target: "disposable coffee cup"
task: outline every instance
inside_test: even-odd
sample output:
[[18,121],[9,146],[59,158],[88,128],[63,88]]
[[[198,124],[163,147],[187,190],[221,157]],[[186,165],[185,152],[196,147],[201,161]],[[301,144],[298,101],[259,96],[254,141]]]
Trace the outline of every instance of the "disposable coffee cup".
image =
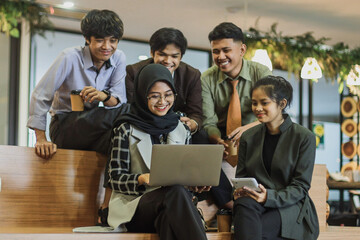
[[230,210],[224,209],[220,209],[219,211],[218,209],[216,216],[217,214],[217,220],[218,232],[231,232],[232,216],[232,211]]
[[82,97],[80,95],[81,90],[72,90],[70,95],[71,101],[71,102],[72,111],[84,111],[84,103]]
[[238,154],[237,150],[237,146],[235,146],[235,143],[237,143],[230,140],[225,140],[225,143],[229,146],[226,149],[227,153],[228,151],[228,156],[233,156]]

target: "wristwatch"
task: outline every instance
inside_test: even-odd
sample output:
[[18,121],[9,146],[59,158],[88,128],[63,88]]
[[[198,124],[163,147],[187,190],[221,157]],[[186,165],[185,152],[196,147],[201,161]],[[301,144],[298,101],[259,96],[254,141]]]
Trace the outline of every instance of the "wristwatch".
[[104,102],[108,101],[111,97],[111,93],[107,90],[103,90],[101,91],[107,95],[107,97],[102,101]]

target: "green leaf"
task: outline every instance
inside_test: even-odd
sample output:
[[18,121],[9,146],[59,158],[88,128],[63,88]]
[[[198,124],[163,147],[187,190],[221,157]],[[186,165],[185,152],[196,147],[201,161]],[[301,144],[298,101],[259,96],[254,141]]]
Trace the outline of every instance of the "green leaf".
[[19,30],[16,28],[14,28],[10,30],[10,35],[15,38],[19,38]]
[[338,91],[340,95],[343,91],[344,89],[344,81],[342,81],[339,85]]
[[17,27],[18,23],[16,18],[12,17],[10,17],[7,19],[10,24],[15,27]]

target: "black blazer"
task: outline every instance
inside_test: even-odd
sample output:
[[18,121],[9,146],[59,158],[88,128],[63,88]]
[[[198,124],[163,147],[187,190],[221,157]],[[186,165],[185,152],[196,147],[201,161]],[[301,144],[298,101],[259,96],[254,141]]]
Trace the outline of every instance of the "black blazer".
[[264,166],[262,154],[263,146],[266,130],[265,124],[258,125],[244,132],[240,139],[239,152],[239,159],[236,172],[236,177],[253,177],[267,189],[267,199],[263,207],[273,208],[277,208],[280,212],[282,224],[281,235],[283,237],[293,239],[316,239],[319,233],[319,227],[317,215],[315,207],[308,194],[310,187],[314,164],[316,147],[314,134],[302,126],[292,122],[288,115],[284,115],[285,121],[280,127],[281,134],[276,148],[274,154],[271,167],[271,175],[270,177]]
[[[186,115],[190,118],[195,120],[198,124],[200,129],[202,125],[202,96],[201,94],[202,90],[200,78],[201,74],[200,71],[183,62],[180,62],[179,67],[175,70],[174,75],[174,80],[175,88],[177,92],[177,96],[175,102],[174,111],[180,111],[187,114]],[[141,61],[137,63],[131,65],[127,65],[126,70],[127,74],[125,79],[127,100],[130,104],[133,100],[134,88],[134,81],[136,76],[142,67],[149,64],[154,63],[153,58],[149,58],[149,59]]]

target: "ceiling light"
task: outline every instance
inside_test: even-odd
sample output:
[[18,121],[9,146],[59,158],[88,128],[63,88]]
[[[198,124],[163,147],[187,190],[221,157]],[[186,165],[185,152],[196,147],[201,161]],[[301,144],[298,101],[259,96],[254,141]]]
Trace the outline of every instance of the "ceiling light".
[[253,58],[252,57],[252,61],[257,62],[264,65],[268,67],[271,72],[273,70],[272,63],[270,59],[266,50],[264,49],[257,49]]
[[310,58],[307,58],[302,68],[301,73],[301,78],[304,79],[318,79],[322,77],[322,71],[320,67],[315,58],[314,58],[308,57]]
[[62,6],[65,8],[70,8],[74,7],[74,3],[72,2],[64,2]]

